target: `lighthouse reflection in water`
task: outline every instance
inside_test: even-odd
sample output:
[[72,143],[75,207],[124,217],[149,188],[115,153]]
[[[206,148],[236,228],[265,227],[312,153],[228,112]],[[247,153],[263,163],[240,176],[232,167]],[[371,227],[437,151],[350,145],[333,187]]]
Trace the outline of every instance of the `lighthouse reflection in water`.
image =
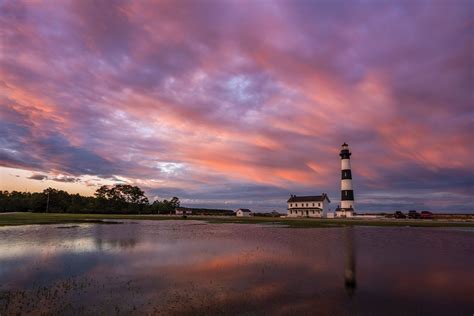
[[345,287],[350,297],[354,294],[357,285],[356,278],[356,263],[354,243],[354,227],[346,227],[345,230],[345,268],[344,266]]

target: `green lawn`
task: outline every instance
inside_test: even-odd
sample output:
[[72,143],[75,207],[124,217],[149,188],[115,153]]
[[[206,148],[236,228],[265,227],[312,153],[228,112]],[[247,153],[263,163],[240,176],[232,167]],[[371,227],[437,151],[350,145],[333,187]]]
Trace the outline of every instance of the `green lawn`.
[[396,226],[401,227],[405,226],[416,227],[474,227],[474,222],[451,221],[431,220],[409,220],[387,219],[317,219],[305,218],[301,219],[295,218],[270,218],[258,217],[248,218],[226,217],[218,218],[216,217],[206,220],[211,223],[248,223],[269,224],[286,225],[292,227],[302,228],[321,227],[332,227],[355,226]]
[[[376,219],[303,219],[275,218],[258,217],[242,218],[223,216],[188,216],[188,219],[203,220],[215,224],[231,223],[248,224],[284,225],[291,227],[303,228],[320,227],[364,226],[400,226],[423,227],[474,227],[474,221],[468,221],[422,220]],[[70,214],[48,213],[0,213],[0,226],[8,226],[38,224],[61,224],[84,223],[92,223],[107,224],[108,222],[103,220],[111,220],[115,223],[119,223],[122,220],[184,220],[178,216],[148,215],[114,215],[92,214]]]
[[129,219],[137,220],[146,219],[158,220],[177,219],[177,217],[150,215],[116,215],[94,214],[73,214],[51,213],[0,213],[0,226],[30,225],[31,224],[55,224],[78,223],[97,223],[106,224],[111,223],[103,220],[113,220],[112,223],[120,222],[120,220]]

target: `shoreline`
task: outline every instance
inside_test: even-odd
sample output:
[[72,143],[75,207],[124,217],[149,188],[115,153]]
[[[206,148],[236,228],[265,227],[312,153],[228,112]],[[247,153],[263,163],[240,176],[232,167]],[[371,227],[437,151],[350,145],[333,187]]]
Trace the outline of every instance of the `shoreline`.
[[[144,215],[134,214],[91,214],[39,213],[15,212],[13,213],[0,213],[0,227],[5,226],[39,225],[56,224],[78,224],[83,223],[106,224],[111,224],[110,220],[199,220],[207,222],[211,224],[258,224],[279,225],[292,228],[316,228],[335,227],[358,226],[395,227],[474,227],[474,220],[421,219],[362,218],[336,218],[332,219],[318,218],[288,218],[266,217],[246,217],[224,216],[208,216],[190,215],[186,219],[175,215],[152,215],[148,214]],[[113,222],[118,225],[121,222]]]

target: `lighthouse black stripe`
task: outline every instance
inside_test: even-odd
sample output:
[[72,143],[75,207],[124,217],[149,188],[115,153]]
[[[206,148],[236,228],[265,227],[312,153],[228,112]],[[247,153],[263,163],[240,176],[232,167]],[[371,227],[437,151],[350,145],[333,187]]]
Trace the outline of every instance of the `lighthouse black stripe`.
[[350,159],[351,153],[350,154],[349,150],[345,149],[343,150],[341,150],[340,155],[341,159]]
[[353,201],[354,199],[354,197],[353,190],[341,190],[341,200],[348,200]]
[[341,176],[342,176],[341,178],[342,180],[347,179],[352,179],[351,169],[344,169],[342,170],[341,171]]

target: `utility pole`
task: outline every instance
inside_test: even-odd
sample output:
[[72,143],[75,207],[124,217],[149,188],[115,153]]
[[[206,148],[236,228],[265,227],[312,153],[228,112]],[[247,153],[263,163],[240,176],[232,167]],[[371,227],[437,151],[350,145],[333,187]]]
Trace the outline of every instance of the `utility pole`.
[[48,191],[47,196],[47,202],[46,213],[49,213],[49,205],[50,195],[50,191]]

